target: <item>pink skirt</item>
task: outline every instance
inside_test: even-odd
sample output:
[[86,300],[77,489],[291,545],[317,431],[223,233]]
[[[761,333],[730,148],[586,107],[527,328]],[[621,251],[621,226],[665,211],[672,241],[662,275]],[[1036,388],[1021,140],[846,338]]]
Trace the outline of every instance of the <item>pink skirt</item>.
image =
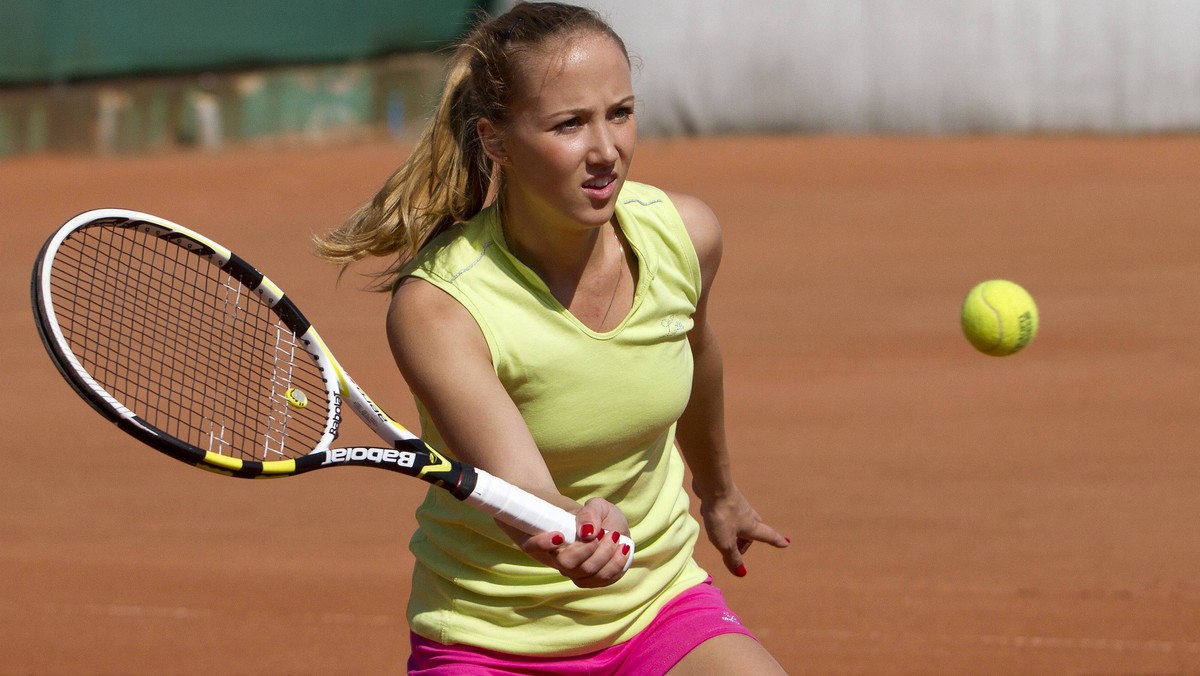
[[444,645],[411,633],[412,652],[408,664],[409,676],[589,676],[625,674],[652,675],[666,673],[695,647],[715,636],[732,633],[753,636],[726,604],[722,594],[709,580],[684,592],[663,607],[651,624],[629,641],[588,654],[566,657],[525,656],[508,654],[460,644]]

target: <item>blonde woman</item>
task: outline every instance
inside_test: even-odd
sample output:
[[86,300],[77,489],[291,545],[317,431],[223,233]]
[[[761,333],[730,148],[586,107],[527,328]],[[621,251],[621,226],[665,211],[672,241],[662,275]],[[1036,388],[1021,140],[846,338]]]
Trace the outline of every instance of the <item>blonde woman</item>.
[[[412,674],[769,674],[783,671],[725,604],[709,575],[692,559],[700,527],[689,514],[683,474],[690,467],[707,534],[732,573],[745,576],[743,553],[752,541],[785,548],[789,541],[761,520],[733,482],[723,425],[722,360],[705,308],[722,250],[715,214],[697,199],[626,181],[636,142],[635,101],[626,46],[610,27],[591,10],[555,3],[520,3],[506,14],[478,26],[456,50],[440,106],[410,157],[346,224],[317,242],[320,255],[344,264],[371,254],[395,259],[381,286],[394,293],[386,327],[394,356],[418,403],[424,439],[437,449],[472,463],[578,515],[578,541],[565,545],[562,533],[521,534],[438,491],[430,491],[418,514],[419,527],[410,545],[416,559],[409,609]],[[640,549],[628,572],[617,533],[629,534]]]

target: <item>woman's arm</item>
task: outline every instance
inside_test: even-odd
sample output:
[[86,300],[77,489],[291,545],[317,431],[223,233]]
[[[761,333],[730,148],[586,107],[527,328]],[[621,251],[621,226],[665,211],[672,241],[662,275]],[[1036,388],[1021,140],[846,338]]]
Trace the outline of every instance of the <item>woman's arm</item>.
[[695,366],[691,397],[677,427],[677,439],[693,477],[693,490],[701,502],[700,509],[709,539],[720,552],[728,569],[739,577],[745,575],[743,555],[752,541],[763,541],[777,547],[785,547],[791,542],[765,523],[741,493],[734,481],[724,424],[723,361],[715,332],[707,320],[708,299],[722,256],[722,240],[719,222],[709,207],[697,198],[672,193],[671,197],[683,220],[699,257],[702,287],[689,338]]
[[561,546],[560,534],[546,533],[530,536],[499,524],[520,547],[536,559],[559,570],[581,587],[606,586],[622,576],[625,557],[609,534],[616,529],[628,535],[628,525],[619,510],[604,500],[591,500],[584,506],[560,494],[526,424],[493,370],[490,352],[481,330],[466,309],[452,297],[424,280],[409,277],[398,286],[388,313],[387,332],[393,355],[408,385],[427,410],[456,458],[480,468],[577,515],[578,542]]

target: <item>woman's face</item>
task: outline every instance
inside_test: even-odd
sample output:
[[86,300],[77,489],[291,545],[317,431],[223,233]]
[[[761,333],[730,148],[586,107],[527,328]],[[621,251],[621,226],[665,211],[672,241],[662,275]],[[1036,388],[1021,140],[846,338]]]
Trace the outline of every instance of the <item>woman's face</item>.
[[510,122],[503,137],[506,206],[512,215],[535,219],[540,224],[597,227],[611,220],[618,194],[627,176],[636,140],[636,126],[630,68],[624,51],[608,36],[591,32],[579,33],[552,41],[545,48],[529,55],[521,68]]

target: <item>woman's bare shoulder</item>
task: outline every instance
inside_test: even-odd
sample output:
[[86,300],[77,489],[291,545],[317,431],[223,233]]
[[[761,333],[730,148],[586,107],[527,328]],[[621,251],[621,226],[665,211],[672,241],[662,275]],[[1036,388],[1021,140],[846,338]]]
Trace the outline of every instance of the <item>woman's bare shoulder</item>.
[[714,211],[702,200],[694,196],[667,191],[667,195],[675,206],[688,232],[699,259],[703,276],[707,282],[714,276],[721,258],[723,242],[720,223]]

